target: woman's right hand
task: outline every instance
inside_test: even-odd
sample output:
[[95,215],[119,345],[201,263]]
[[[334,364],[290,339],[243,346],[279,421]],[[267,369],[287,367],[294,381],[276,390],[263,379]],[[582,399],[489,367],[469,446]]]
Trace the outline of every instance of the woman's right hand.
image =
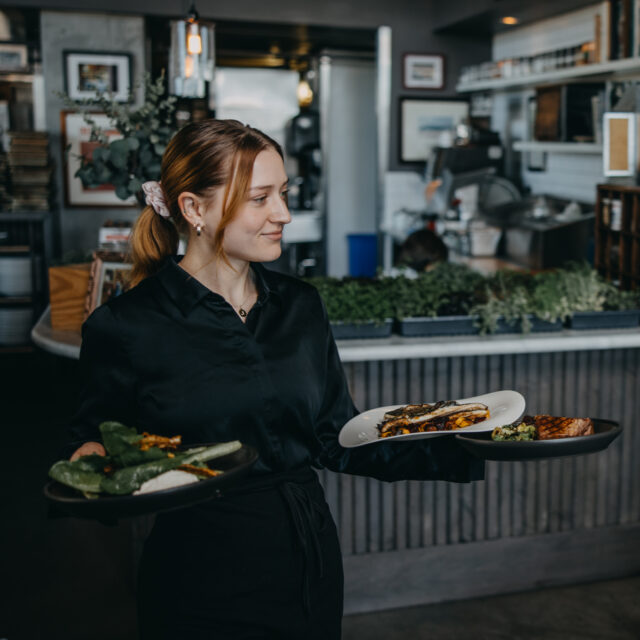
[[97,442],[90,441],[85,443],[78,448],[70,457],[70,461],[73,461],[83,456],[95,454],[102,456],[106,456],[106,451],[104,447],[101,443]]

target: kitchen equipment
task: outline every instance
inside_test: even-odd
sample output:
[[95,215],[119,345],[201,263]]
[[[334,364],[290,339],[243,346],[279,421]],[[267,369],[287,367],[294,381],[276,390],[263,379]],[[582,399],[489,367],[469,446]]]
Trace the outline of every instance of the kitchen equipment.
[[[541,196],[533,196],[517,202],[505,204],[485,211],[483,216],[491,225],[503,227],[504,233],[504,256],[520,265],[533,269],[542,269],[560,266],[567,261],[575,260],[579,261],[587,259],[589,244],[593,231],[595,214],[591,212],[587,213],[578,213],[574,206],[565,214],[566,201],[548,196],[544,196],[544,207],[541,201]],[[545,211],[545,216],[540,216],[541,211]]]

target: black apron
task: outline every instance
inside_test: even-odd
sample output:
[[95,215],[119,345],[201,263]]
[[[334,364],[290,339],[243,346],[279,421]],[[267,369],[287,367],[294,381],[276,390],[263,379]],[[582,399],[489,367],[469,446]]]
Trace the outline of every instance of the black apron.
[[234,488],[224,492],[216,499],[192,508],[159,515],[143,551],[139,581],[139,625],[142,639],[198,639],[225,640],[266,639],[336,640],[340,638],[343,601],[343,582],[342,563],[337,532],[316,473],[306,467],[296,471],[251,478]]

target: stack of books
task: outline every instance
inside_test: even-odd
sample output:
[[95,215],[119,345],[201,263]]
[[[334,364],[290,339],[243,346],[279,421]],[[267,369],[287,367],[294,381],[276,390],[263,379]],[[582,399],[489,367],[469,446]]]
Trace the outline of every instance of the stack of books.
[[9,133],[11,139],[8,155],[8,161],[11,177],[11,201],[10,208],[15,211],[22,210],[48,210],[50,206],[50,185],[52,172],[48,149],[49,141],[47,132],[22,131]]

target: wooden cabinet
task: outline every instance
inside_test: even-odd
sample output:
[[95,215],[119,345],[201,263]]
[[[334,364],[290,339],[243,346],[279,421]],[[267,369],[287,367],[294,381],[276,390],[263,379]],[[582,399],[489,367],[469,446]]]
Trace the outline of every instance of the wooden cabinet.
[[621,289],[640,289],[640,187],[635,187],[610,184],[599,184],[597,189],[595,240],[595,267],[606,279],[618,284]]

